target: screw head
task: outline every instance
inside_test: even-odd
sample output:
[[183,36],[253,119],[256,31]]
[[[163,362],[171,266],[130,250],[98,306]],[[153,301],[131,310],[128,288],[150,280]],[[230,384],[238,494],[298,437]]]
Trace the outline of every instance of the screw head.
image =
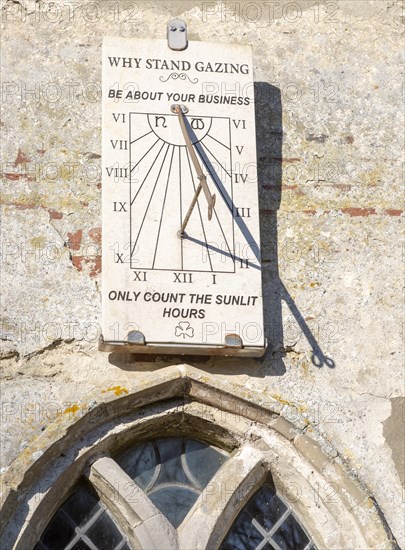
[[173,25],[172,25],[169,27],[170,31],[176,31],[177,29],[177,27]]
[[185,27],[184,26],[180,26],[178,30],[181,32],[185,32]]

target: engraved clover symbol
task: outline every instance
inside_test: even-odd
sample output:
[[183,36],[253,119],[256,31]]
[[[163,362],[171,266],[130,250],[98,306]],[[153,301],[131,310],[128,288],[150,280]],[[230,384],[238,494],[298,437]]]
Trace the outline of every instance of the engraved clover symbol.
[[180,322],[175,328],[175,336],[181,336],[184,338],[188,337],[192,338],[194,334],[194,330],[191,326],[189,322]]

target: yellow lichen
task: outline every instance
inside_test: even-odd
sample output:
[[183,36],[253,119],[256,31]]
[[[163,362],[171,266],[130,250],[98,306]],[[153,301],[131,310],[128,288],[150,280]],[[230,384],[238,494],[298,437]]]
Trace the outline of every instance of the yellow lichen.
[[272,394],[272,397],[282,404],[291,406],[291,403],[280,396],[281,395],[276,394]]
[[354,454],[347,448],[345,448],[343,452],[343,454],[345,458],[350,460],[354,460],[355,458]]
[[37,249],[41,249],[44,248],[46,240],[44,236],[42,235],[40,236],[34,237],[30,239],[30,242],[33,247]]
[[300,364],[301,367],[305,375],[307,375],[309,371],[309,364],[307,362],[303,361]]
[[68,414],[72,413],[74,414],[79,410],[79,406],[75,404],[67,408],[63,411],[64,414]]
[[116,396],[120,396],[123,394],[128,394],[129,392],[127,388],[119,386],[113,386],[115,387],[106,388],[108,389],[102,391],[102,393],[113,392]]

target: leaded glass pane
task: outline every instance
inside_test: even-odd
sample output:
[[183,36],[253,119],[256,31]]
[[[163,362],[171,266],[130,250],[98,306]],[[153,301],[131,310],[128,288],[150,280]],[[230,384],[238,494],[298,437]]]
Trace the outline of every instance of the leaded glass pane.
[[183,468],[182,460],[183,450],[183,441],[179,438],[173,438],[171,439],[163,439],[156,442],[156,447],[159,465],[160,469],[158,477],[156,481],[155,486],[168,483],[171,484],[176,483],[193,486],[193,485]]
[[252,525],[251,518],[246,512],[242,511],[236,520],[226,539],[221,546],[221,550],[254,550],[261,542],[263,538],[254,526]]
[[289,550],[291,547],[295,550],[302,550],[309,544],[309,538],[292,514],[282,523],[282,524],[278,530],[274,533],[273,538],[282,550]]
[[87,522],[93,512],[94,508],[98,506],[98,498],[82,486],[74,493],[73,497],[69,498],[63,505],[63,511],[78,525]]
[[120,548],[125,544],[124,548],[128,548],[126,539],[122,534],[105,508],[100,502],[97,496],[83,484],[70,496],[56,513],[33,550],[114,550]]
[[103,514],[89,529],[87,533],[88,538],[96,545],[99,550],[109,550],[116,547],[122,540],[122,536],[118,529],[112,520],[107,514]]
[[207,485],[222,463],[226,461],[226,456],[218,452],[217,450],[198,441],[192,440],[185,440],[185,451],[184,456],[188,467],[189,475],[191,474],[200,487],[203,488]]
[[180,486],[177,487],[169,486],[148,495],[149,497],[158,509],[162,511],[173,525],[176,527],[180,524],[199,496],[199,492]]
[[90,550],[89,546],[84,542],[85,541],[80,540],[72,547],[71,546],[71,550]]
[[136,446],[128,452],[121,456],[118,462],[130,477],[135,480],[138,485],[144,490],[152,483],[153,477],[159,473],[156,468],[158,460],[154,444],[149,442],[145,444]]
[[287,510],[287,506],[277,497],[275,487],[270,485],[264,485],[260,491],[258,491],[255,498],[250,500],[247,506],[247,511],[251,517],[255,518],[266,530],[270,530],[272,527],[281,517]]
[[56,539],[59,545],[63,547],[69,543],[75,533],[75,529],[73,524],[69,524],[66,517],[60,512],[58,512],[53,519],[50,524],[43,537],[42,541],[45,545],[51,547],[54,543]]
[[179,526],[212,477],[228,457],[225,453],[211,446],[194,440],[179,437],[160,439],[138,445],[126,452],[116,460],[123,469],[145,492],[156,506],[171,522],[175,527]]
[[273,484],[269,482],[258,490],[239,514],[220,547],[220,550],[309,550],[316,550],[311,540],[287,504],[277,493]]

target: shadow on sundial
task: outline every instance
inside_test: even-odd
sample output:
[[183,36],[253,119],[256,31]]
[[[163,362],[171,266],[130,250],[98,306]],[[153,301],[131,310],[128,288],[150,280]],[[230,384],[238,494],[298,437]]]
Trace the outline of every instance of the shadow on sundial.
[[[261,263],[262,269],[265,336],[268,342],[268,348],[264,356],[256,359],[252,358],[189,356],[127,356],[116,353],[110,354],[109,361],[125,370],[154,370],[171,364],[186,363],[213,373],[224,374],[247,374],[258,377],[283,375],[286,371],[284,360],[287,352],[294,351],[294,343],[285,342],[282,311],[282,302],[286,304],[300,332],[296,334],[298,340],[303,334],[312,349],[311,361],[315,368],[335,368],[335,362],[325,355],[311,330],[280,277],[279,272],[278,238],[277,217],[281,202],[282,184],[282,144],[283,138],[281,93],[279,89],[265,82],[255,82],[257,161],[260,217],[261,247]],[[200,158],[210,172],[230,211],[234,212],[234,206],[230,197],[203,150],[199,147]],[[259,264],[258,247],[243,220],[238,218],[239,229],[250,245]],[[252,262],[251,267],[260,268]]]
[[[221,197],[239,229],[255,258],[255,261],[248,260],[249,268],[260,269],[260,248],[242,217],[234,216],[237,209],[230,195],[218,174],[213,164],[207,155],[205,151],[187,120],[185,121],[188,131],[196,145],[196,149],[204,166],[207,170],[216,186],[216,190],[221,196]],[[222,255],[233,256],[233,260],[242,261],[235,253],[231,254],[225,250],[221,250],[207,243],[200,241],[189,236],[185,238],[196,243],[209,248],[215,252]],[[218,163],[220,165],[218,159],[215,159]]]

